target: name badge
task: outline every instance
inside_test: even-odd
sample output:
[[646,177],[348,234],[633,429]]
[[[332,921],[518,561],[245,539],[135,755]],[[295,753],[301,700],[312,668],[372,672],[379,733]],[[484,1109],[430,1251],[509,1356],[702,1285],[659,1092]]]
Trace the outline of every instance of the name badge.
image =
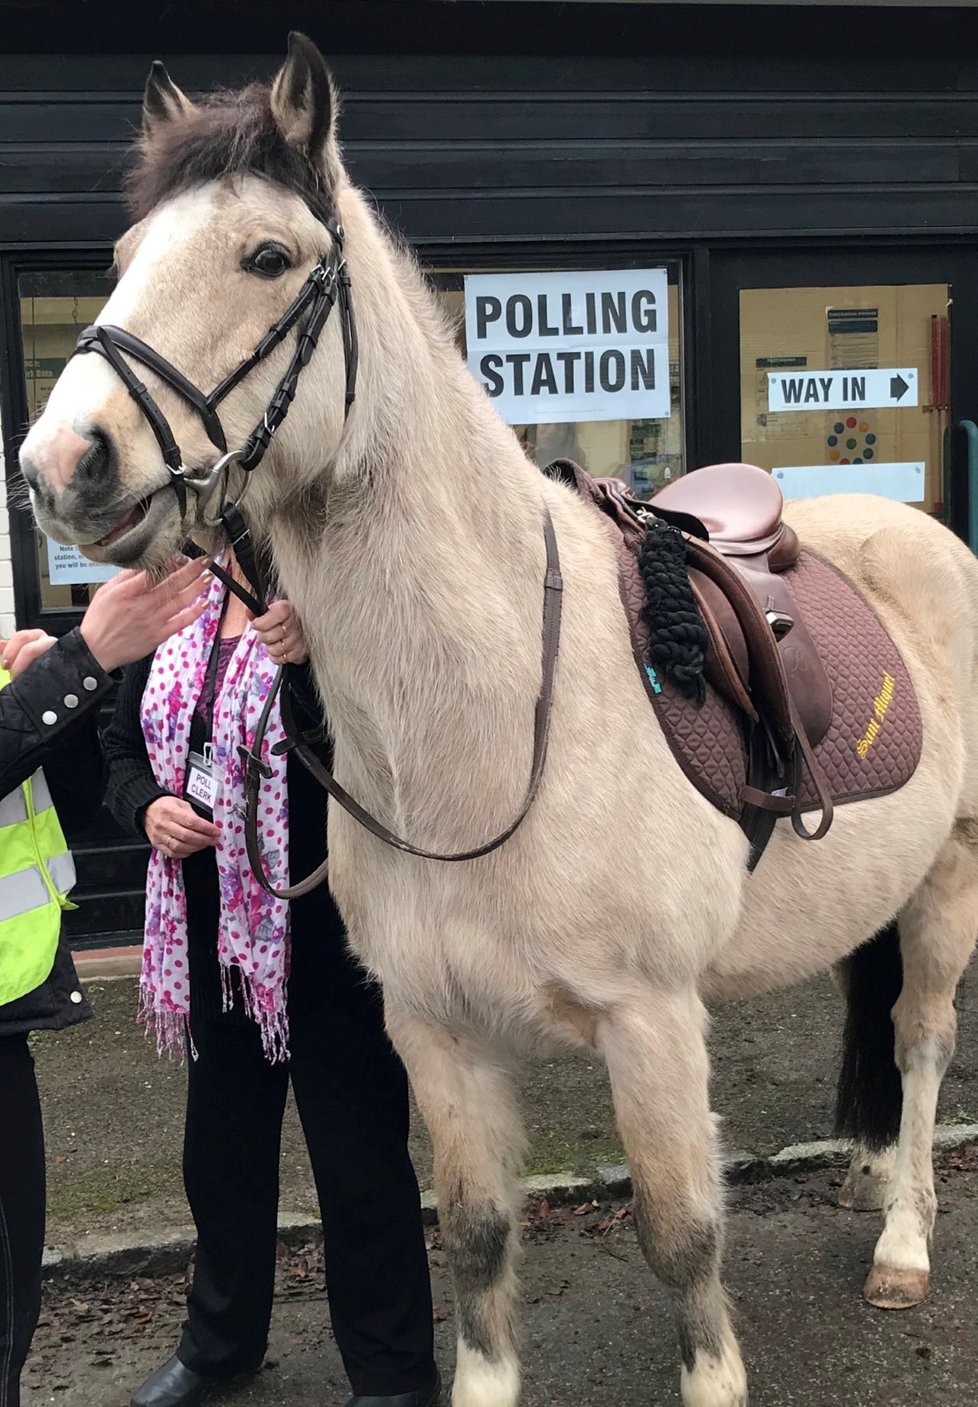
[[212,747],[209,743],[204,746],[203,753],[189,752],[185,791],[186,797],[200,808],[205,810],[212,816],[219,788],[218,780],[214,773],[214,767]]

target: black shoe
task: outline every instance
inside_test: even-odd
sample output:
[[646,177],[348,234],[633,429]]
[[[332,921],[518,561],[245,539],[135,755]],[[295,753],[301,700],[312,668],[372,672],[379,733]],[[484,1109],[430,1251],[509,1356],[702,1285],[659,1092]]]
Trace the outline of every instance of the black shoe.
[[132,1396],[130,1407],[196,1407],[212,1394],[244,1383],[252,1374],[239,1375],[233,1378],[217,1378],[200,1374],[186,1367],[175,1354],[142,1384]]
[[347,1407],[439,1407],[441,1400],[441,1381],[436,1373],[434,1384],[430,1387],[422,1390],[394,1395],[376,1396],[377,1395],[355,1396],[349,1400]]

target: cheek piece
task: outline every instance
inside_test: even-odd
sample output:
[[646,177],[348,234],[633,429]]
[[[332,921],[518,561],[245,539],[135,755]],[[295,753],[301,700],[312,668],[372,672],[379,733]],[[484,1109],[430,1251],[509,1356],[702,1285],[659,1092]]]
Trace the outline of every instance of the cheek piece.
[[[334,306],[339,303],[342,320],[346,380],[344,419],[355,399],[358,347],[348,269],[343,253],[344,230],[338,221],[330,216],[322,221],[332,238],[332,251],[320,257],[288,310],[243,361],[208,394],[201,391],[156,350],[127,330],[109,324],[93,324],[79,334],[74,355],[97,352],[110,363],[143,413],[157,441],[183,516],[186,512],[188,487],[203,499],[209,496],[229,463],[236,462],[248,474],[258,466],[295,396],[300,373],[312,356],[322,330]],[[260,421],[241,448],[229,451],[217,407],[295,328],[299,328],[295,348],[286,370]],[[182,453],[166,417],[126,357],[147,367],[169,385],[199,416],[210,441],[223,456],[205,475],[196,477],[183,461]]]

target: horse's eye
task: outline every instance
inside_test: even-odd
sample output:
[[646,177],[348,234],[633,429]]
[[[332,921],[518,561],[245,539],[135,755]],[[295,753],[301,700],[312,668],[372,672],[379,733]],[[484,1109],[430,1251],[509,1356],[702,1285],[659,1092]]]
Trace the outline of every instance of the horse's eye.
[[287,250],[277,243],[267,243],[260,246],[257,250],[242,261],[242,265],[245,270],[265,278],[278,278],[292,267],[291,260]]

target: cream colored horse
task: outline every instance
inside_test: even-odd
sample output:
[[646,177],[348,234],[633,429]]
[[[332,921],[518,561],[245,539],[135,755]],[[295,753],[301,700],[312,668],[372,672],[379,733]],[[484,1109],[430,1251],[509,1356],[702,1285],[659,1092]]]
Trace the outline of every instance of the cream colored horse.
[[[602,1052],[634,1181],[636,1226],[645,1256],[676,1298],[685,1407],[743,1407],[747,1380],[720,1281],[723,1215],[715,1121],[709,1106],[705,999],[762,992],[836,965],[897,917],[905,983],[893,1014],[905,1105],[868,1297],[898,1307],[926,1294],[935,1203],[930,1151],[939,1083],[955,1044],[954,994],[978,930],[978,565],[961,542],[922,513],[874,498],[831,497],[792,508],[793,527],[869,596],[901,649],[920,697],[924,739],[921,765],[901,792],[841,808],[826,840],[803,845],[782,821],[756,873],[748,876],[746,837],[688,784],[655,722],[632,658],[607,530],[595,511],[533,467],[467,371],[424,280],[344,174],[335,133],[335,99],[319,51],[298,37],[274,86],[192,104],[158,67],[147,85],[145,133],[133,194],[137,222],[118,243],[119,284],[101,317],[142,337],[205,389],[232,369],[284,311],[331,239],[309,205],[321,200],[341,218],[361,341],[358,400],[343,422],[344,357],[338,318],[329,320],[291,411],[250,484],[247,511],[269,540],[282,585],[303,619],[335,741],[336,775],[361,803],[413,843],[442,851],[475,846],[502,829],[518,809],[527,782],[540,664],[544,502],[557,529],[565,583],[564,622],[546,777],[526,823],[502,849],[473,863],[442,865],[391,851],[333,806],[330,812],[331,881],[356,952],[384,984],[389,1032],[406,1065],[434,1142],[440,1214],[457,1287],[459,1341],[454,1407],[514,1407],[518,1398],[514,1211],[523,1138],[507,1065],[513,1049],[549,1038]],[[145,418],[101,356],[70,361],[22,452],[40,526],[99,560],[159,564],[197,525],[194,495],[184,520]],[[263,413],[294,344],[293,337],[230,395],[222,411],[230,445],[240,444]],[[188,405],[145,373],[192,467],[210,466],[217,455]]]

